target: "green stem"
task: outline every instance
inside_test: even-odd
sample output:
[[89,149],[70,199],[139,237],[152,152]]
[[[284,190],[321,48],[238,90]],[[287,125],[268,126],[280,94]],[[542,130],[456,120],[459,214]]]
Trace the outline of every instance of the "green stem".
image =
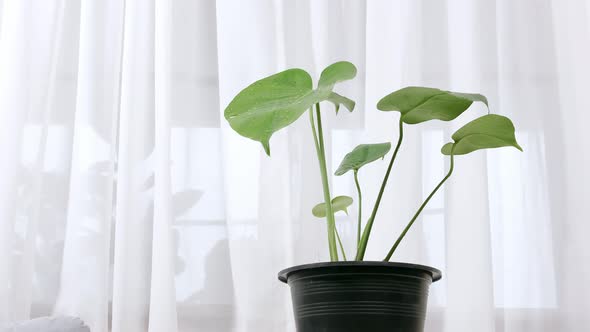
[[454,157],[451,151],[450,160],[450,166],[449,170],[447,174],[439,183],[430,194],[422,204],[417,211],[408,224],[402,232],[394,244],[385,258],[384,261],[389,261],[391,257],[395,251],[406,234],[412,226],[415,221],[419,215],[434,195],[438,190],[451,175],[453,171],[454,167]]
[[371,231],[385,188],[393,165],[400,147],[403,140],[403,123],[400,116],[399,125],[399,136],[398,141],[386,172],[378,195],[370,217],[368,220],[363,232],[357,252],[356,260],[362,261],[364,257],[368,241]]
[[358,214],[357,235],[357,249],[360,243],[361,234],[362,220],[362,199],[361,188],[358,179],[358,170],[354,170],[354,178],[357,190],[358,196]]
[[324,199],[326,207],[326,212],[329,250],[331,261],[338,261],[338,253],[336,245],[335,232],[335,223],[334,214],[331,202],[331,197],[329,187],[325,155],[320,109],[319,103],[316,104],[317,124],[317,134],[312,108],[309,112],[310,116],[310,121],[312,129],[316,151],[319,163],[323,189]]
[[347,261],[347,259],[343,245],[337,229],[337,227],[335,227],[335,231],[336,237],[338,241],[343,257],[344,261]]

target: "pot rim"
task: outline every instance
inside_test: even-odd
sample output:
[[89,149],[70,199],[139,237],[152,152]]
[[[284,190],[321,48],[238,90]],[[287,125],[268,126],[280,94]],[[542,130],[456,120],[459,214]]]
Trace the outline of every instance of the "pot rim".
[[299,265],[294,266],[284,269],[278,273],[278,279],[282,282],[287,283],[288,278],[292,273],[307,270],[325,267],[350,266],[384,267],[398,268],[420,270],[424,271],[430,274],[434,283],[442,278],[442,272],[438,269],[429,266],[417,264],[400,262],[369,261],[338,261],[336,262],[323,262]]

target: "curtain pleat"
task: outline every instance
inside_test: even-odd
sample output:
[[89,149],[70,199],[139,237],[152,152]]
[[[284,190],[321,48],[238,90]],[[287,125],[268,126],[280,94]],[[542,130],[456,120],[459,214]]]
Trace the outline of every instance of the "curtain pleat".
[[29,89],[22,89],[30,84],[30,57],[26,40],[31,35],[30,28],[24,23],[29,4],[25,2],[9,2],[3,4],[2,30],[0,32],[0,62],[2,79],[0,81],[0,102],[1,108],[0,117],[0,145],[3,157],[0,166],[0,224],[0,275],[0,320],[7,320],[15,319],[12,309],[12,303],[15,299],[12,286],[14,282],[13,277],[16,273],[13,250],[18,240],[14,234],[15,225],[17,185],[19,181],[19,160],[13,157],[19,155],[22,142],[22,135],[29,105]]
[[154,1],[134,1],[125,1],[124,24],[124,36],[122,66],[120,112],[118,137],[117,176],[113,279],[112,332],[133,331],[146,331],[148,327],[148,318],[150,299],[152,260],[154,203],[148,182],[154,171],[154,88]]
[[114,214],[113,199],[115,187],[117,122],[119,109],[121,54],[123,31],[123,7],[120,1],[82,1],[79,10],[79,42],[75,107],[75,119],[73,125],[73,143],[69,182],[69,198],[58,296],[53,313],[79,316],[94,331],[107,331],[109,324],[109,309],[112,289],[111,285],[112,267],[111,240]]
[[170,147],[171,143],[170,118],[172,103],[171,89],[172,85],[172,70],[171,43],[173,16],[172,3],[162,0],[155,1],[154,13],[155,20],[154,47],[154,73],[155,120],[154,176],[154,203],[152,250],[152,262],[149,319],[149,331],[153,332],[166,331],[174,332],[178,330],[175,287],[174,281],[175,269],[172,226],[171,163]]
[[[585,235],[589,232],[588,217],[585,209],[590,192],[590,176],[587,171],[590,160],[590,152],[585,146],[587,140],[585,125],[590,119],[588,113],[589,101],[585,96],[588,90],[587,78],[590,71],[590,63],[586,60],[590,52],[590,4],[587,0],[562,3],[552,0],[549,4],[553,26],[554,49],[559,76],[557,76],[558,107],[569,112],[556,114],[555,110],[548,114],[547,125],[552,131],[545,136],[546,144],[554,148],[555,162],[559,164],[552,169],[562,171],[561,183],[555,184],[554,188],[564,196],[551,198],[559,202],[553,205],[557,211],[553,214],[555,258],[557,283],[559,287],[558,303],[564,314],[563,318],[564,328],[572,330],[590,328],[590,317],[584,313],[590,304],[590,299],[587,295],[587,291],[581,291],[579,281],[590,278],[590,253]],[[561,125],[550,125],[556,122]],[[551,155],[547,155],[548,162]]]
[[43,182],[42,171],[46,157],[48,129],[54,103],[57,66],[57,60],[59,55],[64,25],[64,17],[66,9],[64,2],[57,2],[53,8],[52,19],[49,26],[51,38],[48,42],[48,49],[47,74],[44,78],[44,89],[41,101],[44,105],[41,114],[40,124],[41,132],[38,141],[38,151],[32,169],[32,173],[28,180],[31,181],[31,198],[35,202],[28,210],[29,216],[24,242],[23,255],[20,264],[22,277],[14,287],[19,290],[19,294],[16,298],[16,303],[13,303],[14,317],[20,319],[24,319],[30,316],[30,311],[32,303],[33,280],[35,260],[35,238],[37,234],[42,202],[41,191]]

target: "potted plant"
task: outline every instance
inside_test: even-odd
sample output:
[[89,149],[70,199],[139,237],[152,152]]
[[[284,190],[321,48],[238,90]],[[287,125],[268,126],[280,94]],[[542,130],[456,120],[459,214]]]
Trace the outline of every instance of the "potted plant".
[[330,262],[317,263],[292,267],[279,272],[279,279],[290,285],[296,324],[298,332],[395,331],[416,332],[423,331],[429,285],[441,278],[441,272],[435,268],[412,264],[390,262],[391,257],[424,208],[437,191],[453,173],[455,157],[483,149],[511,146],[523,151],[516,141],[514,125],[507,117],[488,113],[466,124],[452,135],[452,141],[442,146],[441,153],[449,157],[450,165],[448,172],[419,207],[397,239],[392,239],[392,247],[381,262],[364,261],[366,249],[388,179],[402,142],[404,126],[432,120],[451,121],[463,113],[475,102],[488,103],[484,95],[446,91],[425,87],[407,87],[383,97],[377,104],[377,110],[399,112],[398,126],[399,135],[373,208],[366,222],[362,224],[361,205],[362,196],[358,176],[359,169],[366,164],[385,157],[391,149],[391,143],[361,144],[345,156],[334,175],[339,176],[352,172],[356,186],[358,203],[357,250],[353,261],[346,261],[346,256],[336,228],[334,214],[338,211],[345,211],[354,201],[348,196],[332,196],[328,180],[320,103],[326,101],[333,103],[337,114],[341,105],[352,112],[355,106],[354,101],[333,91],[335,84],[356,77],[356,67],[349,62],[337,62],[324,69],[314,90],[310,75],[302,69],[289,69],[254,82],[237,94],[224,111],[225,118],[238,134],[260,142],[270,157],[270,139],[273,133],[289,125],[307,113],[316,150],[323,190],[324,202],[312,208],[313,216],[326,219]]

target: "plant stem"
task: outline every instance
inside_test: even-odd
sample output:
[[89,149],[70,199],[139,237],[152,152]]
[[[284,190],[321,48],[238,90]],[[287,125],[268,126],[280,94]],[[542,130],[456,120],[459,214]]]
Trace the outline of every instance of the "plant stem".
[[329,250],[331,261],[338,261],[338,253],[336,245],[335,232],[335,223],[334,214],[331,202],[331,198],[327,173],[322,127],[320,109],[319,103],[316,104],[317,124],[317,134],[313,113],[313,109],[310,109],[309,113],[316,151],[319,163],[323,189],[324,199],[326,207],[326,212]]
[[336,237],[338,241],[343,257],[344,261],[348,261],[347,260],[344,248],[340,237],[338,232],[337,227],[335,227],[335,231]]
[[399,136],[398,141],[386,172],[383,181],[370,217],[368,220],[363,232],[357,252],[356,260],[361,261],[363,260],[366,248],[371,231],[373,223],[375,219],[386,185],[389,176],[393,165],[400,147],[403,140],[403,123],[400,116],[399,125]]
[[394,244],[385,258],[384,261],[389,261],[391,257],[395,251],[406,234],[412,226],[415,221],[419,215],[434,195],[438,190],[451,175],[453,171],[454,167],[454,157],[451,151],[450,160],[450,167],[448,172],[446,175],[439,183],[430,194],[422,204],[412,218],[408,224],[402,232]]
[[357,236],[357,249],[360,243],[361,234],[362,220],[362,199],[361,188],[358,179],[358,170],[354,170],[354,178],[357,190],[358,196],[358,215]]

